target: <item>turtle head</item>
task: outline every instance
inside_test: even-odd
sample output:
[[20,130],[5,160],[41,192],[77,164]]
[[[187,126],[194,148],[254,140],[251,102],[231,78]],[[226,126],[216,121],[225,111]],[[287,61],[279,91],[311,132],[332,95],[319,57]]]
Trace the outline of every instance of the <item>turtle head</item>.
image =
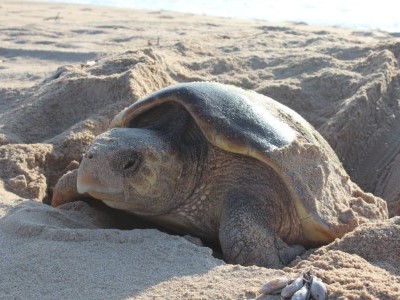
[[79,193],[87,193],[93,197],[101,200],[109,206],[139,214],[150,215],[162,214],[173,206],[173,194],[182,174],[183,166],[179,153],[173,146],[171,142],[156,131],[142,128],[114,128],[98,136],[94,141],[84,157],[78,171],[77,188]]

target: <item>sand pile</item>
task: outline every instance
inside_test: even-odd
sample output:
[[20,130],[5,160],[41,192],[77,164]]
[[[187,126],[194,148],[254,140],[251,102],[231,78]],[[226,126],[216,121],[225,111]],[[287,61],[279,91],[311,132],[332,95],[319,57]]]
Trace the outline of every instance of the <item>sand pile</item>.
[[22,197],[35,198],[46,202],[51,195],[51,189],[55,184],[59,177],[74,166],[73,162],[81,159],[82,155],[95,136],[106,130],[110,121],[116,113],[137,99],[170,83],[169,77],[163,70],[158,59],[149,48],[115,57],[110,57],[101,64],[90,67],[80,65],[60,67],[40,84],[25,93],[23,98],[18,99],[19,105],[5,110],[1,117],[0,142],[4,145],[0,150],[2,154],[0,176],[5,182],[7,190],[14,192]]
[[197,80],[211,80],[233,84],[267,95],[296,110],[318,129],[335,150],[353,180],[366,190],[387,200],[391,216],[400,215],[400,139],[400,79],[398,65],[400,58],[400,40],[387,33],[310,27],[302,24],[274,24],[265,22],[222,19],[164,12],[146,12],[75,6],[5,2],[0,8],[0,109],[0,236],[1,254],[0,297],[13,298],[82,298],[86,299],[135,298],[255,298],[260,285],[271,275],[308,271],[310,267],[327,285],[331,298],[399,299],[400,295],[399,252],[400,220],[396,217],[384,222],[364,225],[329,245],[312,250],[282,270],[228,265],[212,256],[209,248],[197,246],[182,238],[151,229],[119,230],[121,217],[100,206],[78,202],[55,209],[40,202],[48,202],[55,184],[62,174],[77,167],[82,155],[96,135],[106,130],[112,117],[120,110],[142,96],[172,83]]

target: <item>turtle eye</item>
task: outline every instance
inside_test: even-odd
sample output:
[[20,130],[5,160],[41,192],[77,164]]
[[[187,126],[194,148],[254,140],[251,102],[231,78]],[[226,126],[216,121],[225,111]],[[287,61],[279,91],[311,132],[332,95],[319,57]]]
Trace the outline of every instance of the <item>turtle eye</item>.
[[133,160],[129,160],[123,167],[124,171],[125,170],[132,168],[135,164],[135,161]]
[[121,169],[130,173],[134,172],[138,169],[140,165],[142,160],[140,155],[131,153],[126,153],[125,159],[120,165]]
[[109,165],[112,170],[116,172],[124,172],[124,174],[131,174],[135,172],[140,166],[142,162],[142,156],[139,154],[133,151],[129,150],[121,150],[123,151],[118,151],[113,153],[108,157],[109,161]]
[[94,157],[93,153],[89,152],[85,152],[83,155],[83,157],[90,159],[92,159]]

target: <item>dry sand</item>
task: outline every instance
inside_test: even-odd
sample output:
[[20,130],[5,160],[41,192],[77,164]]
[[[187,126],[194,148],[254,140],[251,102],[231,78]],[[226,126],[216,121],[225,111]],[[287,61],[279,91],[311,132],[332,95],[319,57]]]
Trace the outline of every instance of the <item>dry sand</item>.
[[[400,170],[400,78],[399,74],[400,44],[399,34],[312,27],[302,24],[285,24],[217,18],[165,12],[151,12],[71,5],[30,3],[5,0],[0,6],[0,299],[154,299],[245,299],[258,297],[257,289],[269,276],[313,270],[327,285],[330,299],[400,299],[400,217]],[[392,218],[384,222],[363,225],[330,245],[309,251],[282,270],[228,265],[212,256],[209,248],[196,246],[183,238],[166,234],[154,229],[118,230],[122,226],[136,226],[125,222],[126,218],[97,205],[75,202],[56,209],[40,202],[48,202],[55,184],[61,175],[76,168],[82,154],[96,135],[106,130],[111,118],[121,109],[140,97],[172,83],[194,80],[212,80],[233,84],[268,95],[296,110],[315,126],[334,148],[352,179],[366,190],[382,197],[387,201]]]

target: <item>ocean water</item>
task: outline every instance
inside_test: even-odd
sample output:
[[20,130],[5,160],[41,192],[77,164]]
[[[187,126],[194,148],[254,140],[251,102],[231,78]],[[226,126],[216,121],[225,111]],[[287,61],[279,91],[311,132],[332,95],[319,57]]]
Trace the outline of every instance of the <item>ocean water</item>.
[[280,21],[303,22],[312,25],[324,25],[360,29],[375,29],[392,32],[400,32],[400,1],[396,0],[381,0],[377,1],[365,0],[265,0],[231,0],[229,1],[219,0],[116,0],[46,0],[50,2],[77,3],[120,7],[153,10],[162,10],[200,14],[215,16],[257,19],[271,21]]

